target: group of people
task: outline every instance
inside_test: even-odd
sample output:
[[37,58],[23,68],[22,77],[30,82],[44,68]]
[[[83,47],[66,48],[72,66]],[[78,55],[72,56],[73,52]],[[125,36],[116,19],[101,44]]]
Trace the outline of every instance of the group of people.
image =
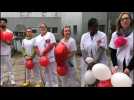
[[[108,65],[108,57],[106,52],[107,48],[109,48],[111,55],[112,66],[111,71],[113,73],[119,71],[123,72],[128,75],[132,78],[134,77],[133,68],[134,70],[134,35],[133,20],[129,13],[127,12],[121,12],[117,20],[116,31],[112,33],[112,36],[108,47],[107,37],[106,33],[102,32],[98,30],[98,26],[99,24],[97,19],[95,18],[91,18],[88,22],[88,32],[84,33],[81,38],[80,44],[80,48],[82,55],[80,63],[81,82],[81,86],[85,86],[84,79],[84,75],[87,70],[92,68],[94,64],[98,63],[102,63]],[[29,27],[26,29],[26,36],[24,40],[23,38],[22,45],[22,50],[25,63],[28,59],[32,59],[34,66],[32,69],[26,69],[26,80],[23,85],[23,86],[27,86],[33,82],[32,80],[34,77],[34,82],[37,87],[41,86],[42,81],[46,87],[59,87],[57,86],[69,87],[69,81],[74,80],[75,80],[76,76],[76,59],[75,54],[76,56],[77,47],[75,39],[71,36],[71,30],[69,26],[64,26],[62,31],[61,33],[63,37],[60,41],[60,42],[64,43],[68,50],[70,51],[66,63],[67,63],[68,71],[67,75],[61,76],[60,77],[57,73],[57,66],[55,54],[55,49],[58,43],[56,43],[55,37],[52,33],[47,31],[47,26],[45,23],[41,23],[39,28],[40,34],[34,38],[34,34],[32,33],[32,29],[33,28]],[[13,74],[13,67],[10,60],[11,60],[11,49],[10,45],[12,45],[2,41],[1,42],[1,48],[0,46],[1,52],[1,74],[0,72],[1,80],[1,87],[3,84],[3,80],[4,76],[3,70],[4,66],[2,65],[6,64],[9,75],[10,80],[12,85],[16,84],[15,82],[15,78]],[[4,32],[11,31],[6,28],[7,20],[4,18],[0,18],[0,33]],[[45,67],[40,67],[39,60],[41,56],[47,56],[49,60],[49,64]],[[121,36],[127,41],[127,42],[118,48],[115,43],[116,39]],[[89,57],[93,59],[89,62],[87,60],[88,56]]]

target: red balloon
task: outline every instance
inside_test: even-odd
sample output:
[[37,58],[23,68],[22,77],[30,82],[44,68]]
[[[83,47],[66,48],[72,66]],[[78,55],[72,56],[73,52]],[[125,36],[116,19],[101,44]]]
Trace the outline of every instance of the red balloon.
[[105,81],[100,81],[97,85],[97,87],[112,87],[111,80],[103,80]]
[[6,43],[11,43],[13,39],[13,33],[9,32],[3,32],[2,37],[3,41],[8,42]]
[[55,53],[56,61],[57,63],[64,62],[66,59],[67,61],[68,53],[69,55],[69,50],[68,49],[64,43],[60,42],[56,47],[55,49]]
[[56,47],[55,50],[56,54],[61,55],[63,54],[65,47],[64,43],[60,42]]
[[25,61],[27,62],[25,64],[27,69],[31,69],[29,70],[33,69],[34,65],[32,60],[30,59]]
[[47,56],[42,56],[39,61],[40,65],[43,67],[47,67],[49,63],[49,60]]
[[67,74],[68,70],[68,66],[67,66],[64,64],[60,65],[58,65],[57,68],[57,74],[60,76],[65,76]]
[[56,61],[57,65],[63,65],[66,61],[67,60],[63,57],[57,56],[54,57],[56,57]]
[[114,43],[115,43],[116,48],[118,48],[125,45],[127,42],[127,40],[122,36],[118,36]]

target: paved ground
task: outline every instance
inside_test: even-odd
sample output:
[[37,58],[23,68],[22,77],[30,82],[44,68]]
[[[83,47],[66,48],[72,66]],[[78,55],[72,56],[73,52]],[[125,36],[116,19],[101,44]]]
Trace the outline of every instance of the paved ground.
[[[18,54],[16,55],[13,57],[12,56],[11,62],[12,60],[13,69],[15,77],[15,79],[18,87],[20,84],[21,83],[24,81],[25,77],[25,70],[23,60],[20,54]],[[4,79],[7,83],[8,79],[8,76],[6,68],[6,67],[5,65],[4,70],[5,74],[3,75],[5,76]]]
[[[25,80],[25,69],[22,55],[20,54],[15,54],[12,58],[11,60],[14,68],[13,67],[16,82],[17,84],[17,86],[21,86],[21,85]],[[76,74],[72,75],[77,77],[75,77],[75,78],[69,81],[69,87],[80,87],[81,86],[80,81],[80,65],[79,67],[80,63],[80,57],[76,57],[77,63],[77,67],[75,71],[76,71]],[[7,84],[8,76],[6,72],[6,66],[4,72],[5,70],[5,80]],[[111,65],[111,63],[108,64]]]
[[[14,68],[13,67],[16,82],[16,86],[21,86],[21,85],[25,80],[25,69],[22,55],[18,54],[17,54],[11,58],[13,59],[11,60]],[[80,87],[80,70],[79,65],[78,67],[77,65],[76,74],[76,78],[74,80],[70,80],[69,83],[69,87]],[[5,76],[4,74],[5,78],[4,76],[5,84],[7,84],[8,80],[8,76],[6,70],[6,66],[4,70],[5,72]],[[80,66],[79,61],[80,63],[79,58],[80,57],[77,57],[78,66],[79,64]],[[73,76],[75,76],[74,74]]]

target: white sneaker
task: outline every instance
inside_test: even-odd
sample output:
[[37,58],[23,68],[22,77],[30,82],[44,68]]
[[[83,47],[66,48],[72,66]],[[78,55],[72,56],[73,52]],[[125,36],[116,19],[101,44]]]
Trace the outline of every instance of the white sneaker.
[[50,87],[50,85],[47,81],[45,84],[45,87]]
[[54,84],[51,86],[55,87],[58,87],[58,84]]
[[14,85],[16,84],[14,80],[11,80],[11,84]]
[[3,84],[2,80],[0,83],[0,86],[4,85]]

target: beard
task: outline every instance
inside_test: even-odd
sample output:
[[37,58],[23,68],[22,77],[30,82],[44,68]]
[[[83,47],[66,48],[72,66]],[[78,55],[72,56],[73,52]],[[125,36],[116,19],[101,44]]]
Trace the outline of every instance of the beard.
[[6,25],[1,25],[0,27],[3,29],[7,28],[6,27]]

